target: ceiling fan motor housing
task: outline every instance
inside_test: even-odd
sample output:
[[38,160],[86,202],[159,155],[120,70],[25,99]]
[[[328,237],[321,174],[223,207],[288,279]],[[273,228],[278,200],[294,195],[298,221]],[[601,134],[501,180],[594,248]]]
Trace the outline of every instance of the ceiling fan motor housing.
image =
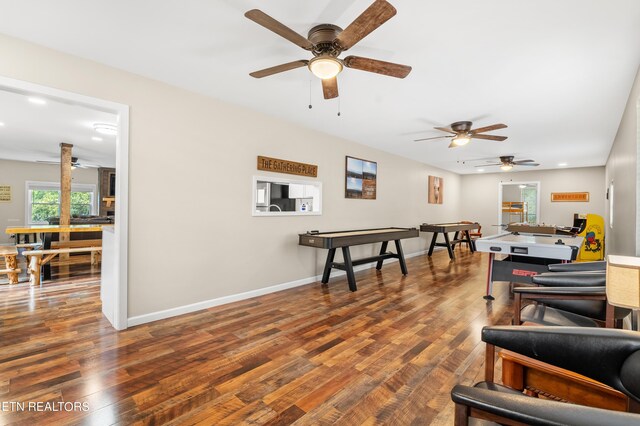
[[339,34],[343,31],[342,28],[332,24],[320,24],[310,29],[308,33],[308,40],[312,42],[316,47],[312,52],[316,57],[323,54],[328,54],[332,56],[338,56],[342,51],[335,45],[334,41]]
[[470,131],[473,123],[469,121],[459,121],[461,122],[456,122],[451,124],[451,129],[456,132],[466,132]]

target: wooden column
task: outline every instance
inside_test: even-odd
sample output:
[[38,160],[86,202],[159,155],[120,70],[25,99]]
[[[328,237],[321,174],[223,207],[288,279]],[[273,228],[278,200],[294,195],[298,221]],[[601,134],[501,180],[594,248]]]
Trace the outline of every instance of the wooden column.
[[[73,144],[60,143],[61,152],[60,167],[61,167],[60,180],[61,195],[60,200],[60,226],[70,226],[71,206],[71,184],[72,150]],[[70,233],[59,233],[59,239],[60,243],[64,243],[70,241]],[[66,254],[60,254],[59,260],[61,264],[67,263],[70,255]],[[68,272],[66,265],[61,272]]]

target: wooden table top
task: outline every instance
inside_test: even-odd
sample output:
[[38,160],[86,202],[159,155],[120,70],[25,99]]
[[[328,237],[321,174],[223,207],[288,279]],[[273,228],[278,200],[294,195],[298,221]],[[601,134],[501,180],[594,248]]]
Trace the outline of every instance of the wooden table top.
[[35,225],[23,226],[7,227],[5,232],[8,234],[40,233],[42,232],[47,233],[77,232],[98,232],[102,231],[102,224],[92,224],[88,225],[71,225],[67,226],[53,225]]
[[325,233],[313,234],[309,234],[311,235],[324,238],[335,238],[351,236],[360,235],[365,235],[380,234],[399,231],[407,230],[408,229],[396,228],[383,228],[379,229],[360,230],[350,231],[345,231]]
[[11,255],[17,255],[18,253],[17,248],[14,246],[0,246],[0,256]]

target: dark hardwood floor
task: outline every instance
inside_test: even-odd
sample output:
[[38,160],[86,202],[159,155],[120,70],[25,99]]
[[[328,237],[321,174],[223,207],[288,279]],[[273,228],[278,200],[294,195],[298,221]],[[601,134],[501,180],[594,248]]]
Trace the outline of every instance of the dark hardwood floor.
[[408,260],[409,276],[402,277],[397,263],[391,263],[378,272],[373,268],[357,274],[359,291],[350,293],[345,278],[334,279],[327,287],[317,283],[136,327],[117,334],[100,314],[99,283],[93,273],[80,274],[78,278],[58,280],[33,289],[26,284],[0,286],[0,402],[51,402],[50,408],[61,408],[58,402],[87,403],[88,411],[40,411],[0,410],[0,424],[171,424],[175,425],[250,424],[281,425],[362,424],[416,425],[453,424],[453,405],[448,394],[455,383],[471,383],[482,378],[484,346],[480,341],[480,329],[487,324],[509,324],[512,314],[507,285],[495,285],[495,302],[484,302],[487,255],[456,248],[457,260],[451,263],[445,251]]

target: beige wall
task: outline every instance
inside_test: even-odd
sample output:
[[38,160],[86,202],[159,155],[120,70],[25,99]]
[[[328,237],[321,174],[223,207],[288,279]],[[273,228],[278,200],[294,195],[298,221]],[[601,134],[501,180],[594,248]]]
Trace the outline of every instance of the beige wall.
[[[0,185],[10,185],[12,193],[12,201],[8,203],[0,202],[0,244],[9,243],[9,236],[4,231],[7,226],[25,225],[25,187],[26,181],[55,182],[60,182],[60,167],[56,165],[42,164],[18,161],[0,160]],[[98,182],[97,169],[75,169],[72,173],[72,182],[78,184],[95,184],[98,191]]]
[[607,204],[607,254],[632,255],[640,255],[638,239],[637,203],[638,177],[638,144],[640,140],[638,125],[638,120],[640,96],[640,71],[637,75],[632,89],[611,151],[606,166],[606,183],[608,187],[614,181],[614,197],[613,228],[609,228],[609,209]]
[[[386,226],[416,226],[423,223],[460,220],[460,177],[416,162],[287,123],[270,117],[135,75],[0,35],[0,75],[32,82],[129,105],[131,109],[130,138],[129,245],[129,317],[141,315],[310,277],[320,273],[326,251],[297,246],[297,234],[310,230],[334,230]],[[323,215],[302,217],[251,217],[252,176],[257,174],[256,155],[265,155],[319,165],[318,180],[323,182]],[[344,199],[344,174],[345,154],[378,162],[378,199],[374,201]],[[427,177],[431,173],[445,178],[445,205],[427,205]],[[424,237],[405,241],[405,253],[425,250],[428,240]],[[372,253],[373,249],[367,245],[355,251],[354,257]]]
[[[484,236],[498,233],[499,229],[496,225],[498,220],[498,188],[500,182],[515,182],[540,181],[540,222],[564,226],[572,225],[574,213],[594,213],[604,216],[605,202],[604,166],[584,168],[547,170],[520,172],[463,175],[461,180],[462,196],[461,204],[463,215],[467,220],[477,221],[483,226],[482,231]],[[550,192],[584,192],[590,192],[590,201],[585,203],[550,202]]]

